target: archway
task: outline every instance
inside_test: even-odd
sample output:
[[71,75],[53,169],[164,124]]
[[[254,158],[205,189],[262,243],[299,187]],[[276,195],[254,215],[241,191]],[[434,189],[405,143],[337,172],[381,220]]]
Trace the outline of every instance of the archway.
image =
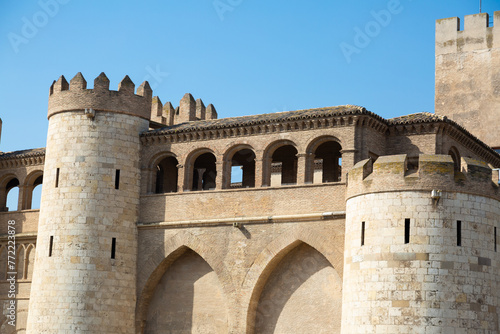
[[338,142],[334,141],[326,141],[318,146],[314,152],[315,159],[314,164],[315,165],[314,172],[314,183],[318,183],[337,182],[341,180],[341,153],[342,147]]
[[284,256],[274,268],[267,279],[260,295],[256,309],[253,327],[255,333],[263,334],[270,333],[318,333],[322,332],[329,333],[340,333],[341,317],[340,311],[342,300],[342,281],[337,272],[326,258],[315,249],[307,244],[300,242]]
[[453,146],[449,149],[448,155],[450,155],[453,161],[454,165],[454,173],[462,171],[461,170],[461,159],[459,151]]
[[43,172],[40,170],[32,173],[26,178],[25,185],[25,193],[23,203],[23,209],[27,210],[32,209],[40,209],[41,194],[43,181]]
[[166,193],[177,192],[178,178],[178,161],[174,156],[169,156],[162,159],[156,166],[156,172],[155,193],[159,194],[162,193]]
[[167,328],[169,332],[182,333],[228,333],[228,317],[226,303],[222,289],[216,273],[202,257],[192,250],[186,247],[183,251],[166,270],[156,286],[148,307],[144,333],[163,333]]
[[297,150],[294,146],[290,145],[285,145],[276,149],[272,155],[271,162],[271,186],[278,185],[289,185],[297,183],[297,161],[298,163],[297,154]]
[[192,185],[191,190],[195,191],[198,190],[210,190],[215,189],[216,185],[216,177],[217,173],[216,168],[216,159],[213,153],[209,152],[204,153],[197,157],[193,165],[192,178]]
[[230,186],[230,188],[251,188],[255,187],[255,153],[250,149],[241,149],[234,154],[231,159]]
[[4,211],[16,211],[20,209],[18,206],[19,200],[19,187],[20,183],[18,179],[17,178],[13,178],[8,182],[3,190],[5,194],[5,202],[3,203]]

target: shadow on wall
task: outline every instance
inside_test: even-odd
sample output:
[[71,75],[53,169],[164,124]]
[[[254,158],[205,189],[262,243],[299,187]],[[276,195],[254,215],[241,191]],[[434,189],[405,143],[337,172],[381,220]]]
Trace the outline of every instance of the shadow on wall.
[[159,333],[164,333],[166,328],[173,333],[226,333],[228,329],[228,319],[222,290],[216,274],[204,259],[192,250],[187,249],[184,253],[178,257],[166,271],[156,287],[149,305],[145,329],[144,333],[148,334]]
[[283,258],[271,274],[265,285],[260,297],[256,312],[254,333],[264,334],[279,333],[340,333],[342,296],[342,282],[336,271],[324,256],[309,245],[301,243]]

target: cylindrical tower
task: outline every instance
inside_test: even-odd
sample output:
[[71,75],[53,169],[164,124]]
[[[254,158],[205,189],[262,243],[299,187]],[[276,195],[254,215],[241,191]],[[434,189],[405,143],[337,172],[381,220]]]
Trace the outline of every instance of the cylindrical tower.
[[500,206],[498,186],[492,182],[490,168],[481,162],[462,157],[463,171],[454,171],[454,162],[449,156],[429,155],[420,155],[417,170],[407,171],[406,155],[380,157],[373,165],[368,159],[357,164],[349,173],[347,195],[345,250],[343,286],[342,333],[498,333],[500,287],[498,242],[495,234],[499,228]]
[[136,223],[138,218],[140,177],[140,145],[139,134],[148,129],[151,106],[152,92],[147,82],[143,83],[134,95],[135,86],[127,76],[122,80],[117,91],[109,91],[109,79],[102,73],[94,80],[94,89],[86,89],[86,81],[79,72],[71,81],[69,85],[63,76],[51,86],[48,112],[49,124],[44,171],[44,183],[38,230],[36,260],[32,284],[27,329],[29,333],[134,333],[137,236]]

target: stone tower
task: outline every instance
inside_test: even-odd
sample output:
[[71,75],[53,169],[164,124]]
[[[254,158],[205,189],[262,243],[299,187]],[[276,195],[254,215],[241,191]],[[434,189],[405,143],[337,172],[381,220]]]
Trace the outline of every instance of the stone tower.
[[494,13],[494,26],[489,28],[489,16],[485,13],[465,16],[464,29],[460,32],[460,21],[457,17],[438,20],[436,24],[436,55],[435,112],[449,117],[462,125],[476,136],[494,149],[500,149],[500,137],[497,132],[500,122],[500,10]]
[[103,72],[94,80],[94,89],[87,89],[84,77],[79,72],[69,83],[62,75],[50,88],[48,115],[49,125],[46,151],[44,181],[37,240],[36,265],[32,285],[27,329],[27,333],[134,333],[134,327],[137,244],[137,232],[136,227],[139,205],[140,171],[140,145],[139,134],[148,129],[152,98],[152,91],[147,82],[140,85],[135,95],[135,86],[127,75],[120,83],[117,91],[109,90],[109,81]]
[[469,158],[462,158],[462,172],[456,171],[452,157],[445,155],[428,155],[420,154],[417,170],[407,170],[407,155],[382,156],[372,165],[370,160],[360,161],[349,173],[346,209],[346,232],[344,258],[342,328],[342,334],[370,333],[498,333],[500,278],[498,274],[500,267],[495,235],[500,214],[500,199],[498,185],[492,181],[492,171],[486,164]]

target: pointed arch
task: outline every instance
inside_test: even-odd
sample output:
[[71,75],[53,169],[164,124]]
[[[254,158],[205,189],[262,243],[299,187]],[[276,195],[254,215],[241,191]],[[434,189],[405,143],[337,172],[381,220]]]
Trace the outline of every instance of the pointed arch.
[[[176,260],[188,251],[192,251],[198,255],[212,268],[218,279],[221,285],[223,296],[226,301],[229,295],[228,287],[231,285],[231,278],[223,262],[215,256],[216,252],[209,246],[192,234],[185,231],[181,231],[166,241],[164,245],[159,247],[151,253],[148,260],[139,264],[137,284],[138,288],[138,295],[136,311],[136,327],[139,333],[143,333],[144,330],[149,306],[155,290],[163,276]],[[227,319],[231,319],[229,310]]]
[[454,173],[461,172],[461,158],[460,154],[458,150],[455,146],[451,146],[448,152],[448,155],[450,155],[453,161],[454,165]]
[[246,325],[247,333],[254,333],[255,320],[257,312],[257,308],[261,294],[270,276],[286,255],[301,244],[305,244],[313,248],[327,259],[327,260],[337,272],[341,281],[343,270],[343,254],[342,250],[343,244],[343,238],[338,237],[339,246],[334,245],[336,241],[313,232],[311,229],[301,228],[278,238],[271,242],[257,257],[248,272],[243,283],[243,291],[253,291],[248,295],[248,299],[243,302],[247,309],[246,316]]
[[25,278],[25,245],[20,243],[17,247],[16,254],[16,263],[17,279],[21,280]]
[[35,256],[36,252],[35,245],[33,244],[29,244],[26,249],[25,262],[25,270],[26,274],[25,278],[29,280],[33,279],[32,278],[35,262]]

